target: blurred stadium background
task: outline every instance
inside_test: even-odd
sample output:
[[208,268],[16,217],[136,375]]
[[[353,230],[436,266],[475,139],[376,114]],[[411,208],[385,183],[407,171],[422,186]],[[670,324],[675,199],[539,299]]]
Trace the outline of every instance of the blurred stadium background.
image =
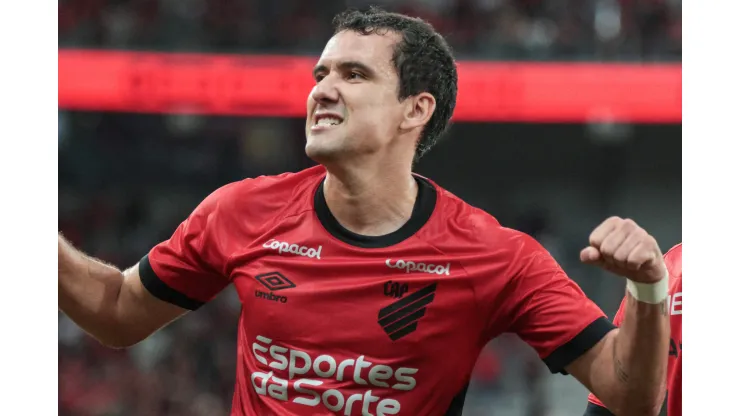
[[[611,316],[617,310],[624,283],[578,263],[578,254],[592,227],[608,215],[630,216],[653,232],[664,250],[681,241],[681,0],[375,0],[372,4],[426,18],[447,36],[459,60],[518,70],[546,71],[530,79],[541,82],[550,73],[549,90],[528,90],[527,80],[503,79],[478,73],[485,97],[462,96],[461,113],[478,115],[458,117],[444,140],[419,162],[417,171],[498,218],[503,224],[527,232],[541,241],[579,284]],[[291,87],[311,84],[309,66],[300,80],[275,78],[292,73],[263,55],[316,57],[331,34],[331,16],[347,7],[366,7],[364,0],[59,0],[59,230],[85,251],[121,267],[132,265],[156,243],[165,239],[205,195],[223,184],[246,177],[300,170],[313,164],[304,155],[303,119],[299,115],[308,91]],[[229,289],[220,298],[128,351],[104,349],[59,314],[59,411],[64,416],[226,416],[233,392],[238,304],[235,294]],[[581,415],[587,394],[572,378],[550,375],[530,349],[513,337],[494,340],[480,357],[466,404],[466,415],[525,416]],[[197,84],[209,55],[201,55],[195,76],[187,62],[141,52],[193,52],[211,54],[238,54],[247,62],[236,76],[260,76],[270,88],[259,91],[262,101],[224,107],[199,100],[209,93],[182,84]],[[571,69],[552,62],[587,62],[565,86],[558,79]],[[298,97],[298,110],[288,110],[263,96]],[[101,55],[82,51],[116,51],[128,54]],[[252,90],[240,92],[249,101]]]

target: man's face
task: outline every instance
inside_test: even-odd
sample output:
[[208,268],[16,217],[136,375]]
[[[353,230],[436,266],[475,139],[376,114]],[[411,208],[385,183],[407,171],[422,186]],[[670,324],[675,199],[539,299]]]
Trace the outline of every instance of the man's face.
[[356,156],[377,153],[392,141],[403,118],[403,105],[398,99],[399,79],[392,62],[393,48],[400,37],[394,33],[362,35],[352,31],[343,31],[332,37],[326,46],[314,70],[315,85],[308,97],[307,108],[306,135],[307,139],[306,154],[319,163],[335,161],[348,156]]

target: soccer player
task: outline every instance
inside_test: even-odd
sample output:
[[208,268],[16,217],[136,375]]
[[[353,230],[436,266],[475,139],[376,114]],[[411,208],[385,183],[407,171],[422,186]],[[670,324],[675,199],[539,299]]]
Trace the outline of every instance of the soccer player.
[[[670,278],[668,302],[667,307],[670,315],[671,337],[668,352],[667,393],[665,404],[661,413],[670,416],[682,416],[682,371],[681,367],[682,355],[682,244],[678,244],[665,254],[664,259],[668,269]],[[593,393],[588,396],[588,403],[585,416],[608,416],[613,415]],[[614,319],[614,324],[618,326],[622,323],[625,313],[625,301],[624,299]]]
[[502,227],[491,215],[472,207],[428,179],[412,173],[412,163],[433,145],[450,121],[457,95],[457,71],[446,41],[424,21],[371,8],[368,12],[345,12],[335,19],[336,30],[313,69],[315,84],[307,99],[306,153],[320,165],[297,173],[243,180],[222,187],[207,197],[167,240],[155,246],[135,267],[122,271],[87,256],[59,239],[59,303],[62,311],[101,342],[117,348],[133,345],[182,315],[203,305],[228,285],[234,285],[243,305],[239,322],[236,379],[231,415],[461,415],[468,380],[479,353],[489,340],[505,332],[513,332],[535,349],[553,373],[569,373],[621,414],[654,416],[663,401],[669,332],[664,306],[666,269],[655,240],[632,221],[612,217],[596,228],[581,256],[584,262],[596,264],[627,278],[628,304],[621,329],[616,329],[540,245],[528,235]]

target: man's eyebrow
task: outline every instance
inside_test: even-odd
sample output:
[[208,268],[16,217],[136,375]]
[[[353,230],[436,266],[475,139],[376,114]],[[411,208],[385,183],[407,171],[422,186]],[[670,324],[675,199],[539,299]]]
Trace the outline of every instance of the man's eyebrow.
[[341,63],[337,66],[341,69],[346,71],[347,70],[356,69],[364,73],[367,77],[375,75],[375,71],[367,65],[361,62],[357,61],[346,61]]
[[[354,69],[358,70],[366,76],[370,77],[375,75],[375,71],[367,65],[361,62],[357,61],[343,61],[338,64],[339,69],[343,71]],[[314,78],[320,73],[329,71],[329,69],[326,65],[320,64],[314,67],[313,72]]]
[[323,65],[319,64],[321,65],[316,65],[313,70],[313,74],[315,78],[320,72],[328,72],[328,67],[325,65]]

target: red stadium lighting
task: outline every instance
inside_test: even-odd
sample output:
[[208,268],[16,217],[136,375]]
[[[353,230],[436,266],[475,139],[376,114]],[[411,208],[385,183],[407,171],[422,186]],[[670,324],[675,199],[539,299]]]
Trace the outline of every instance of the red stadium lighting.
[[[63,109],[147,113],[193,113],[217,115],[304,117],[306,97],[313,84],[311,73],[316,57],[144,53],[78,50],[60,50],[58,56],[59,107]],[[601,121],[647,123],[680,123],[682,118],[681,64],[648,65],[639,64],[466,62],[459,62],[459,95],[454,120],[472,122],[592,122]]]

